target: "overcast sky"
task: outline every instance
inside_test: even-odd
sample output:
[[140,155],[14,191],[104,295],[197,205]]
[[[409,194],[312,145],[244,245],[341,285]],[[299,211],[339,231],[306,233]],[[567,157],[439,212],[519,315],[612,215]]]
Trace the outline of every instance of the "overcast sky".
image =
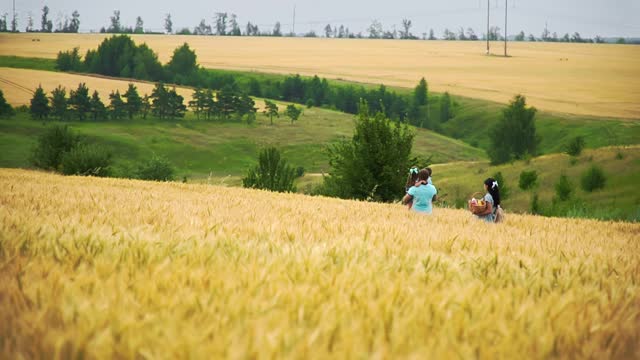
[[[486,12],[487,0],[421,0],[387,1],[363,0],[283,0],[265,1],[233,0],[202,1],[192,0],[141,0],[119,1],[69,0],[15,0],[20,30],[24,31],[29,13],[33,14],[36,26],[40,27],[41,8],[46,4],[51,10],[50,18],[55,21],[74,10],[79,10],[82,32],[97,30],[109,24],[109,18],[115,9],[120,9],[122,25],[133,26],[137,16],[143,17],[145,29],[161,31],[165,13],[171,13],[175,29],[186,27],[193,28],[203,17],[210,25],[216,12],[236,13],[243,31],[247,21],[257,23],[262,31],[272,28],[275,21],[280,21],[284,32],[290,32],[294,5],[296,6],[296,33],[314,30],[321,34],[327,23],[348,26],[352,32],[365,32],[372,20],[378,19],[386,30],[395,25],[398,30],[404,17],[413,21],[412,33],[419,36],[433,28],[439,37],[445,28],[453,29],[472,27],[480,35],[486,27]],[[523,30],[539,37],[547,22],[550,31],[560,34],[578,32],[584,37],[603,36],[617,36],[640,37],[640,0],[509,0],[509,35]],[[491,24],[503,28],[505,0],[491,0]],[[11,13],[12,0],[0,0],[0,13]]]

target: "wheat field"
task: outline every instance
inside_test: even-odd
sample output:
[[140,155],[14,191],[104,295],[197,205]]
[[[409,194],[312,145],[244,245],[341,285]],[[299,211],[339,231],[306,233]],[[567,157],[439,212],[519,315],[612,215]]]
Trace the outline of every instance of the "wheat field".
[[[137,88],[140,95],[151,94],[154,84],[147,82],[118,80],[101,77],[72,74],[46,71],[6,68],[0,67],[0,90],[2,90],[7,101],[14,106],[29,105],[36,88],[41,85],[48,94],[60,85],[65,88],[69,97],[69,91],[77,89],[79,83],[86,83],[90,91],[90,96],[95,89],[99,92],[101,99],[105,104],[109,104],[109,94],[113,91],[119,90],[121,94],[125,93],[130,83],[133,83]],[[177,87],[176,91],[185,98],[185,103],[191,100],[193,92],[191,89]]]
[[437,209],[432,218],[408,213],[404,207],[201,185],[71,177],[21,170],[1,169],[0,174],[0,328],[0,357],[5,358],[330,358],[517,358],[525,354],[529,358],[638,358],[640,354],[640,225],[513,215],[500,227],[476,221],[463,211]]
[[[414,87],[422,76],[427,78],[431,90],[505,103],[518,93],[525,94],[531,104],[545,111],[594,116],[640,119],[640,84],[637,80],[640,76],[640,46],[601,44],[521,43],[509,43],[511,57],[485,56],[486,44],[481,42],[421,41],[402,41],[354,39],[265,38],[243,37],[133,35],[137,43],[145,42],[158,53],[161,61],[168,61],[174,49],[186,42],[197,51],[199,63],[208,68],[229,69],[278,73],[296,73],[394,86]],[[0,55],[9,55],[44,58],[55,58],[59,51],[78,46],[82,52],[95,47],[108,35],[100,34],[0,34]],[[492,54],[503,55],[502,43],[492,43]]]

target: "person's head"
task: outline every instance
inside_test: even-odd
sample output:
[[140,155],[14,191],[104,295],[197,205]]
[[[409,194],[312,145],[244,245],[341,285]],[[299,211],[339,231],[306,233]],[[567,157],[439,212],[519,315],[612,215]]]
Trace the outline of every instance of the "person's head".
[[406,186],[409,187],[413,186],[418,179],[419,170],[417,166],[413,166],[409,171],[409,175],[407,181]]
[[428,179],[430,175],[429,176],[429,171],[425,169],[423,169],[419,171],[418,176],[418,181],[422,181],[426,182]]
[[426,167],[425,170],[427,170],[430,178],[432,175],[432,169],[430,167]]
[[494,202],[494,206],[500,205],[500,199],[499,186],[498,182],[494,179],[493,178],[489,178],[484,181],[484,186],[486,191],[490,193],[493,198]]

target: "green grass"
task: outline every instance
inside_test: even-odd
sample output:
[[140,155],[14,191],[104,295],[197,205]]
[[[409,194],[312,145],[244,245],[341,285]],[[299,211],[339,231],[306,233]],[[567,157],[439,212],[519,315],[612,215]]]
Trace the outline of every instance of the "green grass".
[[[198,121],[190,117],[182,121],[164,122],[137,119],[132,121],[90,122],[68,122],[72,129],[92,142],[103,145],[113,151],[117,175],[126,175],[139,163],[155,154],[167,157],[176,166],[178,178],[186,177],[201,181],[209,178],[224,179],[231,175],[232,184],[238,184],[238,178],[246,173],[247,169],[257,163],[257,156],[261,148],[272,145],[279,147],[283,151],[283,155],[294,167],[303,166],[308,173],[327,173],[329,168],[326,150],[327,145],[351,136],[354,124],[354,116],[318,108],[306,109],[300,120],[293,125],[283,118],[276,120],[274,126],[269,125],[269,119],[260,114],[256,123],[251,126],[245,124]],[[0,167],[29,167],[29,157],[38,136],[45,127],[42,122],[31,120],[27,114],[21,113],[12,119],[0,120]],[[414,147],[414,155],[424,157],[432,155],[435,163],[455,161],[487,159],[483,151],[465,144],[422,129],[416,129],[416,139]]]
[[[433,166],[433,178],[445,205],[452,206],[465,204],[474,192],[484,192],[483,181],[501,171],[505,180],[503,185],[509,186],[510,197],[503,201],[503,207],[510,212],[529,212],[531,199],[534,192],[538,194],[545,214],[567,216],[595,218],[606,220],[612,219],[632,221],[640,221],[640,193],[637,186],[640,175],[640,146],[636,146],[603,148],[585,151],[573,165],[568,155],[562,154],[547,155],[527,161],[520,161],[499,166],[491,166],[485,161],[478,162],[443,164]],[[583,191],[580,187],[581,175],[593,164],[600,166],[606,174],[607,181],[605,189],[591,193]],[[553,201],[555,194],[555,184],[563,173],[568,176],[573,186],[572,200],[565,203],[558,203],[554,208]],[[538,184],[533,190],[525,191],[518,188],[518,182],[521,171],[537,170],[538,174]]]
[[0,56],[0,67],[17,68],[22,69],[26,69],[48,71],[57,71],[56,67],[56,63],[55,59],[30,58],[26,57],[10,56]]

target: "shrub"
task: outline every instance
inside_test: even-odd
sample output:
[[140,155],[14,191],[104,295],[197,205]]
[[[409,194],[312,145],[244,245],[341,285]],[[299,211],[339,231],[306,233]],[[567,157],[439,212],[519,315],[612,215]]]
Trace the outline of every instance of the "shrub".
[[533,170],[531,171],[522,171],[520,175],[519,182],[519,188],[526,191],[527,190],[531,189],[536,186],[538,176],[537,171]]
[[533,214],[537,215],[541,214],[541,206],[538,194],[536,193],[535,192],[532,196],[531,200],[530,209],[531,214]]
[[39,137],[38,142],[34,150],[31,158],[33,165],[39,168],[49,170],[59,170],[62,160],[63,154],[72,150],[78,144],[79,138],[65,125],[55,125],[50,127]]
[[570,155],[571,156],[579,156],[582,152],[585,146],[585,141],[583,137],[581,136],[577,136],[570,141],[567,146],[566,153]]
[[275,148],[271,147],[261,151],[259,158],[258,165],[251,169],[243,180],[243,187],[250,188],[262,189],[280,192],[294,192],[296,190],[293,184],[296,173],[295,169],[288,165],[286,160],[281,159],[280,152]]
[[69,151],[63,154],[61,163],[62,173],[65,175],[73,175],[92,176],[105,177],[110,175],[111,158],[111,154],[99,146],[92,144],[80,144]]
[[137,178],[142,180],[159,181],[170,181],[174,180],[174,175],[175,171],[173,166],[168,159],[154,155],[149,161],[139,166],[136,175]]
[[619,150],[616,154],[615,158],[618,160],[620,160],[624,159],[624,154],[620,151]]
[[296,172],[296,177],[303,177],[305,173],[305,168],[301,166],[298,166],[296,169],[295,174]]
[[562,174],[559,179],[555,186],[556,198],[560,201],[565,201],[569,199],[573,190],[573,186],[566,175]]
[[596,190],[604,188],[606,183],[606,177],[603,171],[599,166],[593,165],[587,170],[583,174],[581,178],[581,186],[583,190],[588,192],[592,192]]
[[76,47],[69,51],[60,51],[57,56],[56,63],[56,68],[61,71],[71,71],[80,72],[84,70],[84,65],[79,54],[79,49],[80,48]]

